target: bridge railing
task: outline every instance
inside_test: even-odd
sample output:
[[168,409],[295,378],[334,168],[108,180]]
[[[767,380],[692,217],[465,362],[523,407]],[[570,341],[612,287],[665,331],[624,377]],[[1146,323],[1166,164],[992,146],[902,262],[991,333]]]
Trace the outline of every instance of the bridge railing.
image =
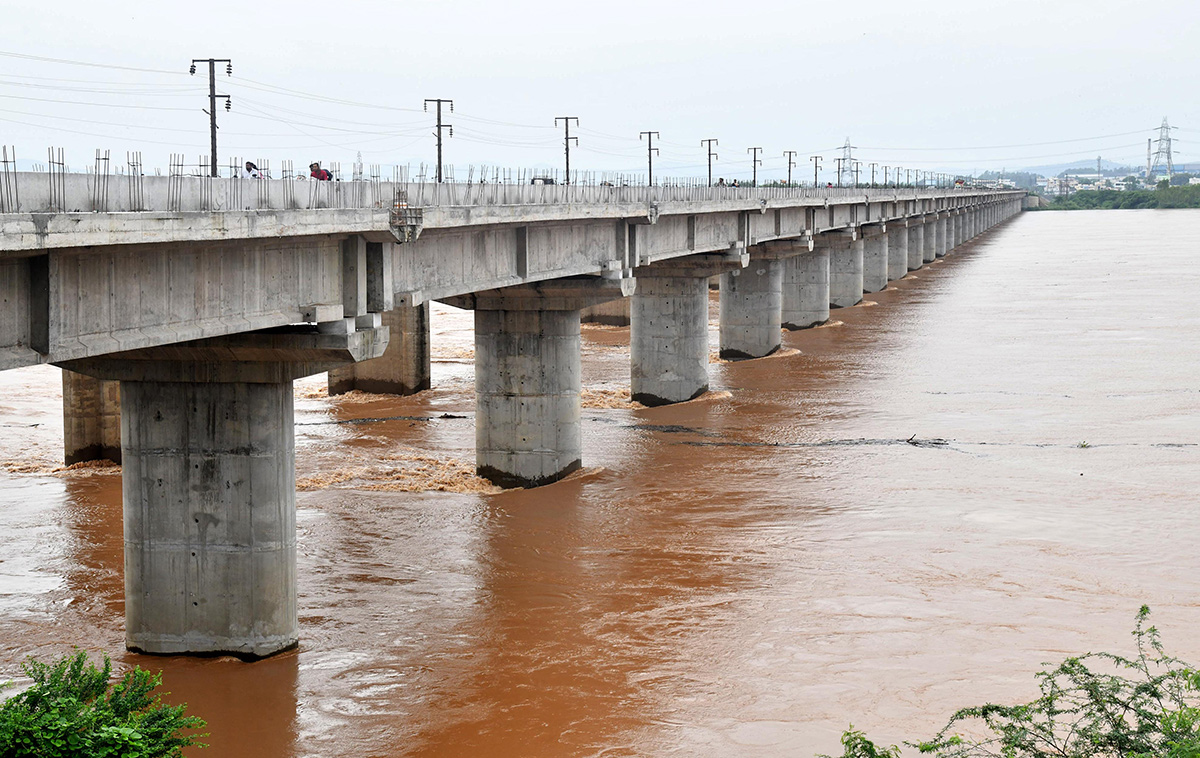
[[375,180],[343,181],[231,178],[175,175],[161,176],[86,174],[47,171],[43,172],[5,172],[0,187],[0,213],[177,212],[210,212],[270,210],[305,210],[335,208],[388,209],[399,203],[417,207],[627,204],[682,202],[719,202],[746,203],[784,199],[816,201],[846,199],[892,200],[996,192],[992,190],[885,188],[821,188],[786,186],[750,187],[678,185],[551,184],[398,182]]

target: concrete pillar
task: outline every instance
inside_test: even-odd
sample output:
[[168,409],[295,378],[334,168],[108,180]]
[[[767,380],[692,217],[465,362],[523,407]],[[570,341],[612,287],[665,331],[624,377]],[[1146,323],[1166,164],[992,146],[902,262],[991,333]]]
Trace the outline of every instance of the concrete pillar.
[[381,324],[389,328],[390,340],[386,352],[382,357],[331,370],[328,375],[328,391],[331,396],[345,393],[353,390],[400,395],[409,395],[429,389],[431,385],[429,302],[416,306],[401,306],[381,313]]
[[630,325],[631,313],[631,298],[622,298],[622,299],[587,307],[581,311],[581,321],[585,323],[597,323],[612,326],[626,327]]
[[475,313],[476,385],[476,461],[478,474],[503,487],[536,486],[560,479],[581,467],[580,395],[581,387],[580,323],[578,310],[536,310],[520,311],[476,309]]
[[532,487],[556,482],[581,467],[580,394],[581,390],[580,311],[586,307],[633,294],[633,278],[605,278],[584,276],[563,278],[472,293],[444,299],[451,305],[475,310],[476,473],[502,487]]
[[781,324],[783,261],[776,259],[756,258],[752,249],[750,265],[744,269],[737,269],[721,274],[719,330],[720,358],[728,360],[739,360],[764,357],[777,351],[781,344]]
[[631,307],[631,398],[651,407],[694,399],[708,391],[708,279],[715,274],[746,267],[751,257],[738,246],[728,255],[695,255],[637,268],[635,274],[638,283]]
[[126,645],[132,650],[157,654],[232,654],[254,659],[295,646],[298,636],[296,592],[293,409],[292,381],[352,361],[379,357],[387,346],[387,330],[376,327],[339,333],[340,320],[313,327],[308,325],[204,339],[66,362],[64,368],[120,383],[125,581]]
[[926,220],[923,239],[922,262],[929,263],[935,260],[937,247],[936,240],[937,218],[937,214],[926,215]]
[[918,270],[922,267],[924,243],[924,224],[921,218],[910,219],[908,242],[908,257],[907,264],[909,272]]
[[690,400],[708,391],[708,285],[706,277],[639,277],[637,291],[632,301],[631,316],[631,396],[634,401],[653,406]]
[[80,462],[103,459],[121,463],[120,402],[119,382],[102,380],[67,370],[62,371],[64,434],[64,461],[67,466]]
[[952,233],[952,238],[949,244],[951,249],[956,248],[962,243],[962,214],[961,210],[956,210],[952,212],[950,220],[950,229]]
[[901,278],[908,272],[908,250],[909,230],[907,226],[907,221],[903,221],[889,223],[888,240],[888,280],[893,281]]
[[938,214],[936,226],[935,257],[941,258],[945,256],[947,252],[947,223],[950,215],[944,211]]
[[818,234],[814,241],[816,246],[828,248],[830,259],[830,288],[829,297],[831,307],[836,308],[853,306],[862,300],[863,288],[863,244],[855,232],[840,231]]
[[871,224],[860,227],[860,233],[863,237],[863,292],[877,292],[886,288],[889,275],[889,236],[884,225]]
[[828,247],[805,252],[784,261],[781,325],[790,330],[804,329],[827,322],[830,314],[830,257]]
[[292,382],[271,383],[121,382],[127,647],[149,653],[230,653],[258,657],[284,650],[298,643]]

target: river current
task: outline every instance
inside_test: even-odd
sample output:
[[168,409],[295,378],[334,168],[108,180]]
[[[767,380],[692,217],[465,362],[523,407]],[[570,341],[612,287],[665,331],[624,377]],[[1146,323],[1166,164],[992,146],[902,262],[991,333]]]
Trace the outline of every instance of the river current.
[[558,484],[527,491],[496,491],[474,477],[472,314],[434,305],[432,390],[407,399],[363,394],[326,398],[322,376],[296,382],[300,647],[262,662],[138,656],[124,651],[120,469],[63,469],[60,370],[45,365],[0,373],[0,680],[16,678],[25,655],[54,656],[77,647],[164,672],[165,689],[209,722],[209,756],[801,756],[838,751],[838,736],[850,722],[884,744],[932,736],[960,705],[1031,699],[1040,663],[1099,648],[1129,653],[1134,614],[1146,602],[1170,652],[1200,660],[1200,558],[1191,536],[1200,512],[1200,210],[1026,213],[810,330],[785,334],[782,354],[753,362],[716,362],[716,297],[712,301],[712,394],[690,403],[648,410],[628,403],[629,329],[584,325],[584,471]]

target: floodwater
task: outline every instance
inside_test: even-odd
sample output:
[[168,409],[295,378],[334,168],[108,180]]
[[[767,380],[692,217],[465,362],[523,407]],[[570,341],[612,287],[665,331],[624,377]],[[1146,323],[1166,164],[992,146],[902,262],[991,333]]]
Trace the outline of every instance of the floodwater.
[[932,736],[957,706],[1032,698],[1038,663],[1093,649],[1129,650],[1134,613],[1146,602],[1172,653],[1200,659],[1200,560],[1191,533],[1200,514],[1200,297],[1200,210],[1027,213],[851,309],[836,310],[830,326],[785,335],[783,356],[711,366],[714,395],[680,406],[646,409],[628,404],[628,329],[584,327],[584,473],[533,491],[495,492],[474,478],[471,314],[434,309],[434,389],[413,398],[323,397],[321,377],[297,382],[300,649],[262,661],[142,657],[124,652],[119,471],[54,471],[62,448],[59,373],[49,366],[0,373],[0,679],[16,676],[25,655],[51,656],[76,646],[163,671],[168,691],[210,722],[212,756],[801,756],[838,751],[838,736],[850,722],[884,743]]

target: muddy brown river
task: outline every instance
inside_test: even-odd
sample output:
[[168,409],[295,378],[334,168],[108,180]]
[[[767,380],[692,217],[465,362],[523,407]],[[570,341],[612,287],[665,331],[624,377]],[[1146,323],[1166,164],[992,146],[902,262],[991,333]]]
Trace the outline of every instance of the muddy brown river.
[[1200,660],[1200,562],[1193,537],[1200,509],[1200,210],[1027,213],[850,308],[834,311],[831,325],[784,335],[784,354],[762,360],[711,365],[713,393],[692,403],[646,410],[628,403],[629,329],[584,326],[584,472],[537,490],[499,492],[474,477],[472,314],[434,306],[434,389],[410,398],[358,394],[328,399],[321,376],[296,382],[300,647],[265,661],[144,657],[124,652],[120,469],[61,470],[61,388],[58,368],[36,367],[0,373],[0,680],[16,677],[25,655],[54,656],[76,646],[163,671],[167,690],[210,723],[209,756],[801,756],[838,751],[838,736],[850,721],[884,743],[931,736],[960,705],[1031,698],[1038,664],[1096,648],[1129,651],[1134,613],[1147,602],[1171,652]]

